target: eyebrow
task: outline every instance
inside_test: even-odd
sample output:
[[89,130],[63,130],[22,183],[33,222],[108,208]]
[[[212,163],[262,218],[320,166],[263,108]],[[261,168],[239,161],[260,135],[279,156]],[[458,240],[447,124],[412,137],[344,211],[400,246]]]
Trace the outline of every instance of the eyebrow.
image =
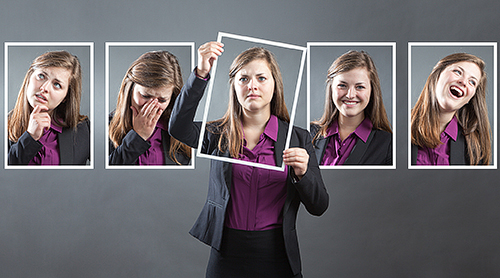
[[[140,94],[145,95],[147,97],[157,97],[153,95],[142,91],[140,91]],[[166,98],[168,97],[163,97],[161,96],[156,98],[164,100],[168,99]]]
[[[471,74],[470,76],[477,81],[480,80],[478,78]],[[460,66],[457,67],[459,68],[464,72],[468,72],[465,70],[463,70],[465,69]]]
[[[65,82],[57,78],[54,78],[55,81],[62,84],[66,84]],[[47,72],[43,70],[41,70],[42,73],[49,77],[51,77],[51,75]]]

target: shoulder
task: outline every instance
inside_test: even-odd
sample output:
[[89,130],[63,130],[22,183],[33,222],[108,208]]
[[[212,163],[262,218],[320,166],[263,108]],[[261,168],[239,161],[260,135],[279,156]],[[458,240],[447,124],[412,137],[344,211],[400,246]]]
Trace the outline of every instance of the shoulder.
[[[76,131],[77,132],[79,133],[84,132],[88,134],[90,133],[90,121],[87,116],[87,118],[84,119],[77,124]],[[71,128],[67,130],[73,130]]]
[[319,125],[311,123],[310,126],[310,132],[313,137],[318,133],[321,127]]

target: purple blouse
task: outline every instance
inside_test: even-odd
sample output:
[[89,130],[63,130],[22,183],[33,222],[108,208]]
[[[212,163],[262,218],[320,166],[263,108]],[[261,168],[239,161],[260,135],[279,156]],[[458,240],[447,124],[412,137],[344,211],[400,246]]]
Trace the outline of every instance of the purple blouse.
[[[231,195],[226,213],[225,226],[230,228],[251,231],[259,231],[272,229],[282,226],[282,210],[285,202],[287,189],[286,182],[288,170],[283,172],[236,164],[232,164],[232,188],[230,189]],[[246,147],[246,142],[244,139],[243,150],[240,160],[276,166],[276,162],[274,152],[274,143],[276,142],[278,133],[278,118],[272,114],[267,125],[256,146],[251,150]]]
[[417,160],[417,165],[433,165],[431,166],[440,165],[449,165],[449,159],[450,151],[449,140],[457,141],[458,131],[458,124],[457,120],[454,116],[453,118],[447,126],[440,136],[440,140],[442,144],[433,149],[425,147],[418,147]]
[[347,138],[342,141],[340,138],[338,127],[338,122],[334,121],[327,130],[327,134],[326,137],[331,137],[327,146],[324,153],[323,158],[320,165],[343,165],[349,156],[359,138],[365,143],[369,136],[372,129],[373,125],[369,118],[365,117],[365,118],[357,128]]
[[159,120],[156,125],[155,129],[153,133],[147,140],[151,145],[151,146],[146,152],[139,156],[138,161],[139,165],[165,165],[165,160],[163,152],[162,137],[162,130],[168,131],[168,128],[166,124]]
[[62,127],[56,125],[54,121],[52,121],[49,129],[44,130],[43,134],[38,141],[44,146],[41,149],[35,156],[27,165],[60,165],[60,160],[59,147],[57,139],[59,133],[62,133]]

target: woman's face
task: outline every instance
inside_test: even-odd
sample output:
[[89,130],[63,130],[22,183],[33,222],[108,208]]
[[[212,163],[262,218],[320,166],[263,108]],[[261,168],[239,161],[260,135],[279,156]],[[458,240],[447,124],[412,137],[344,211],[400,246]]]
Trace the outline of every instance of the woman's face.
[[454,112],[458,110],[470,101],[470,99],[474,96],[481,77],[481,72],[478,66],[474,63],[466,61],[462,61],[448,66],[441,73],[436,84],[436,96],[441,112]]
[[133,88],[132,99],[132,105],[138,110],[136,111],[141,111],[142,107],[149,102],[150,104],[153,100],[157,99],[161,109],[164,111],[168,106],[172,95],[174,86],[170,85],[154,88],[150,88],[142,86],[138,84],[134,84]]
[[358,118],[362,120],[364,117],[364,110],[367,106],[369,102],[371,93],[371,86],[369,74],[366,68],[354,68],[356,69],[341,73],[335,76],[331,85],[333,102],[340,113],[340,117],[351,118]]
[[70,71],[67,69],[59,67],[48,67],[44,68],[35,69],[30,77],[26,95],[28,102],[33,109],[37,104],[45,107],[42,111],[52,111],[62,102],[63,102],[67,94],[69,85]]
[[238,101],[243,108],[245,110],[249,112],[257,112],[263,109],[270,109],[270,105],[274,92],[275,83],[270,69],[266,60],[258,59],[259,60],[254,60],[244,66],[236,73],[234,85]]

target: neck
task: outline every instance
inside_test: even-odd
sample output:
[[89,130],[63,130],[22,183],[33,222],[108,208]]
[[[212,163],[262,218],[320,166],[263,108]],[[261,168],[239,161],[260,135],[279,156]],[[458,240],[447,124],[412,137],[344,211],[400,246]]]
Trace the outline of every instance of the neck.
[[243,110],[242,117],[242,124],[244,128],[259,128],[264,129],[270,117],[270,112],[269,110],[254,112]]
[[338,123],[339,133],[341,140],[343,140],[349,136],[352,132],[354,132],[364,119],[365,117],[363,112],[359,115],[354,117],[346,117],[342,115],[339,115],[338,119]]
[[439,116],[440,128],[440,133],[442,133],[445,129],[448,124],[453,118],[455,114],[455,112],[440,112]]

